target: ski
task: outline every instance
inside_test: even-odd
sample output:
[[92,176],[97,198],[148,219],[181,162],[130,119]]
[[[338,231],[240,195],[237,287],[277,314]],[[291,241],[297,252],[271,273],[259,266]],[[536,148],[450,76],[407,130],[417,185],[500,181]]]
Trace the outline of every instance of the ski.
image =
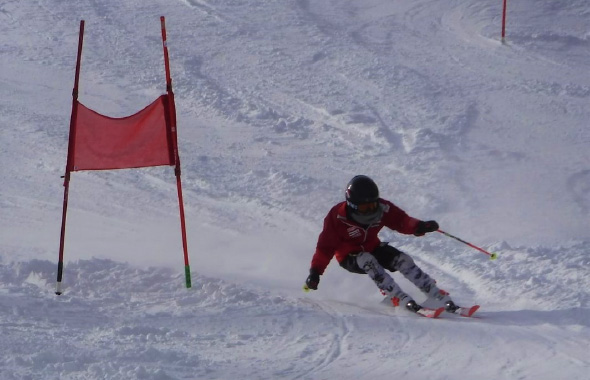
[[439,307],[441,308],[434,309],[423,307],[418,310],[414,312],[422,317],[433,318],[437,318],[441,315],[444,310],[444,307]]
[[474,313],[478,310],[480,306],[478,305],[473,305],[475,306],[467,307],[461,307],[461,306],[453,313],[464,317],[472,317]]
[[474,305],[470,307],[465,307],[456,305],[453,301],[450,300],[445,303],[445,311],[449,313],[464,317],[472,317],[474,313],[478,310],[480,306],[478,305]]
[[[437,318],[445,311],[444,307],[437,308],[435,309],[421,306],[412,301],[415,307],[411,308],[406,306],[407,310],[422,317],[433,318]],[[397,308],[400,306],[400,300],[395,297],[387,297],[381,302]]]

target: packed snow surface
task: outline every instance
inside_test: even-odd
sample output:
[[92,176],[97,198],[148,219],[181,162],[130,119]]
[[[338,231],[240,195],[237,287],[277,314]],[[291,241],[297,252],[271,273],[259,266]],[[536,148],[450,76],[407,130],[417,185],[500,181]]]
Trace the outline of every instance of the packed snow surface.
[[[587,0],[509,2],[507,40],[500,42],[502,1],[300,0],[54,1],[5,1],[0,4],[0,317],[0,379],[362,379],[366,378],[445,379],[584,379],[590,371],[590,70],[590,5]],[[437,219],[442,229],[499,255],[497,261],[437,232],[418,238],[383,230],[382,238],[408,254],[462,305],[480,304],[479,318],[462,318],[447,314],[433,321],[381,303],[382,297],[368,276],[349,274],[332,261],[316,292],[301,292],[325,213],[343,198],[344,185],[356,174],[367,174],[377,181],[382,195],[419,219]],[[85,21],[79,100],[97,112],[118,118],[135,113],[166,91],[160,21],[166,15],[173,88],[175,92],[192,286],[186,289],[175,176],[171,167],[73,173],[70,185],[64,272],[64,294],[54,295],[70,117],[80,19]],[[397,273],[393,276],[419,302],[431,303]]]

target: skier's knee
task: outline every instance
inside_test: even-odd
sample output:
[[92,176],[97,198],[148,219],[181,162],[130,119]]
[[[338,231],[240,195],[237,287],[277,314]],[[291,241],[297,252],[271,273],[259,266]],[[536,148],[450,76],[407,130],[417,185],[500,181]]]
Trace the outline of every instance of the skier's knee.
[[368,274],[373,271],[379,271],[381,268],[381,266],[373,255],[367,252],[361,252],[356,256],[356,260],[359,267],[364,270]]
[[371,254],[366,252],[362,252],[356,256],[358,266],[368,274],[379,288],[387,293],[394,291],[396,285],[392,277],[387,274],[384,269],[379,263],[377,259]]
[[396,266],[395,270],[396,269],[403,273],[413,269],[416,265],[414,261],[411,256],[407,255],[406,253],[400,252],[400,253],[396,259],[397,259]]

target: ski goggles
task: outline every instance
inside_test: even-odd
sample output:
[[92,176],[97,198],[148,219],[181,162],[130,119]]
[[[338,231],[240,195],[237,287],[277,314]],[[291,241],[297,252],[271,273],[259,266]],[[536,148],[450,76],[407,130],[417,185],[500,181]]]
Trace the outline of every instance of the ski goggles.
[[357,212],[361,214],[367,214],[375,212],[378,209],[379,205],[378,201],[373,201],[375,202],[370,202],[355,204],[350,203],[352,202],[348,202],[349,206],[355,210]]

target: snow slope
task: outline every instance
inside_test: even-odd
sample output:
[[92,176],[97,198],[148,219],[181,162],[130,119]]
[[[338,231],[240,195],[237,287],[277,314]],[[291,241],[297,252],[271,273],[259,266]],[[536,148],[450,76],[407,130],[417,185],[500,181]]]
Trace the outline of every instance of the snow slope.
[[[586,0],[544,2],[528,0],[509,3],[507,44],[499,43],[501,1],[272,0],[32,1],[0,3],[0,161],[0,379],[352,379],[373,377],[515,379],[585,378],[590,368],[587,346],[590,339],[590,215],[590,52],[589,5]],[[370,278],[347,273],[332,262],[315,293],[300,292],[326,211],[343,197],[345,182],[360,172],[374,177],[384,195],[417,218],[437,219],[443,229],[500,254],[496,261],[438,233],[419,238],[384,232],[382,237],[413,256],[461,304],[481,303],[480,319],[425,320],[384,305]],[[143,108],[165,90],[159,16],[166,15],[173,82],[176,98],[193,289],[185,290],[175,183],[172,168],[73,173],[71,180],[63,296],[54,295],[69,121],[79,20],[87,20],[79,97],[85,105],[109,116],[126,116]],[[425,299],[396,273],[395,277],[419,302]]]

